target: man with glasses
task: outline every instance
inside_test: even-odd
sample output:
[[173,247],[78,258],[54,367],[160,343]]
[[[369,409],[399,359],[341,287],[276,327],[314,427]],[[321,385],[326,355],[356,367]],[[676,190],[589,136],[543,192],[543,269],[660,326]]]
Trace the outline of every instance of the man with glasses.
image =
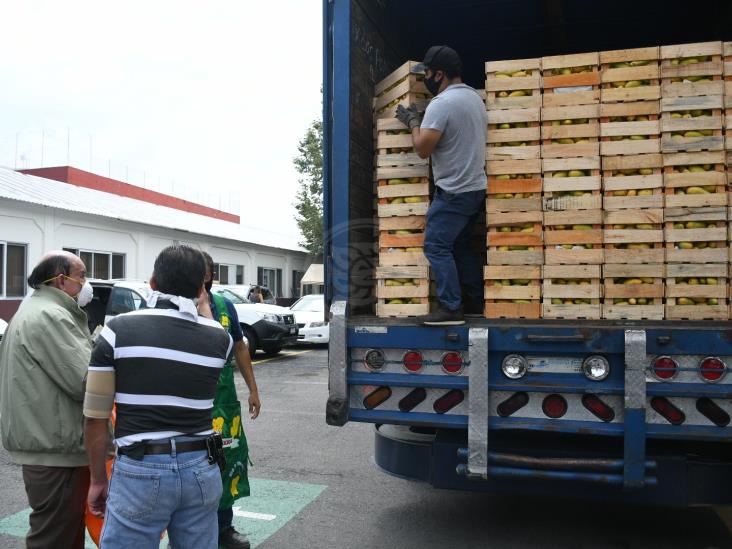
[[22,465],[23,479],[31,511],[26,546],[30,549],[42,548],[79,549],[84,547],[84,521],[85,501],[89,483],[88,463],[82,440],[82,403],[84,395],[84,383],[91,351],[91,345],[85,312],[80,308],[91,300],[92,290],[86,279],[86,267],[78,257],[66,251],[54,251],[46,254],[31,272],[28,283],[35,291],[11,320],[0,347],[0,423],[3,445],[9,452],[14,462]]

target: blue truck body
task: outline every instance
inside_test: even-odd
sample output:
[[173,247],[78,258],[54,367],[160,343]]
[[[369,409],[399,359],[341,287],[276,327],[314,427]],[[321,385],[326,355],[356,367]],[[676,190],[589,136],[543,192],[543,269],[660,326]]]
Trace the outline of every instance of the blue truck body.
[[[732,322],[639,321],[471,320],[465,327],[425,328],[408,319],[384,319],[373,316],[373,271],[377,261],[373,239],[373,135],[371,103],[374,84],[407,59],[419,59],[432,43],[449,43],[463,55],[467,83],[482,89],[483,61],[722,39],[730,32],[732,13],[724,3],[702,1],[694,6],[718,14],[716,28],[683,30],[677,22],[690,7],[679,2],[616,2],[609,4],[545,1],[323,0],[325,291],[331,309],[330,392],[326,413],[329,425],[344,425],[348,420],[375,424],[375,462],[387,473],[445,488],[473,490],[507,490],[681,506],[732,503],[732,425],[732,375],[725,374],[711,383],[700,375],[700,363],[709,356],[732,366]],[[586,359],[599,356],[609,364],[609,375],[600,381],[582,374]],[[518,356],[529,366],[522,378],[509,379],[501,366],[509,356]],[[670,357],[678,367],[673,379],[663,379],[652,367],[658,357]],[[547,416],[546,399],[555,396],[565,403],[565,413],[556,419]],[[589,396],[612,410],[604,419],[590,411]],[[406,356],[411,350],[420,354],[420,370],[409,371]],[[500,405],[518,398],[523,404],[509,414]],[[445,369],[447,355],[459,358],[458,368]],[[665,405],[670,403],[684,419],[670,415]],[[634,11],[632,24],[620,14]],[[622,20],[632,27],[618,33]]]

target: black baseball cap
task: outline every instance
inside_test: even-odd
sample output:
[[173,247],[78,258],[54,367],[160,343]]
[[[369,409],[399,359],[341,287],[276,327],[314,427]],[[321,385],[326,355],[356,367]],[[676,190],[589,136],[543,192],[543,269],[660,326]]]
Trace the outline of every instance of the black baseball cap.
[[431,46],[427,51],[422,62],[414,67],[412,72],[423,72],[428,68],[434,70],[444,70],[452,73],[461,74],[462,70],[462,62],[457,52],[449,46],[443,45]]

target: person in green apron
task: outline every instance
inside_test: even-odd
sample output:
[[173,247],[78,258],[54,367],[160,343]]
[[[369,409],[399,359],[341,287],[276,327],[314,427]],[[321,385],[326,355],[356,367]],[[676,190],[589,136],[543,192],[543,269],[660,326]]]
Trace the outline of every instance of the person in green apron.
[[[233,504],[238,498],[250,496],[248,478],[248,447],[241,420],[241,405],[237,397],[234,379],[234,364],[230,361],[224,368],[219,378],[212,416],[213,429],[222,434],[227,465],[222,474],[223,492],[218,511],[219,545],[227,549],[249,549],[250,543],[245,535],[236,531],[233,526]],[[250,417],[253,421],[259,414],[261,404],[259,398],[249,352],[233,303],[221,295],[211,292],[214,263],[210,255],[203,251],[207,266],[205,283],[213,316],[230,334],[234,342],[234,358],[250,392],[248,403]]]

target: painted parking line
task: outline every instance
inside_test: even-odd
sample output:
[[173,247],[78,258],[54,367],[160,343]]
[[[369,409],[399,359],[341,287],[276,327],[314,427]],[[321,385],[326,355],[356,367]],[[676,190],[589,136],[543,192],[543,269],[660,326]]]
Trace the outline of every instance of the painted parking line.
[[[239,499],[234,507],[233,524],[238,531],[248,535],[252,547],[256,547],[278,531],[320,495],[327,486],[323,485],[250,478],[251,497]],[[0,534],[23,539],[28,531],[28,520],[30,508],[0,519]],[[95,549],[96,545],[87,537],[85,548]],[[160,547],[167,548],[167,540],[162,540]]]
[[307,353],[312,352],[312,348],[307,350],[300,351],[294,352],[283,352],[279,355],[268,358],[251,361],[253,365],[257,365],[271,361],[290,357]]

